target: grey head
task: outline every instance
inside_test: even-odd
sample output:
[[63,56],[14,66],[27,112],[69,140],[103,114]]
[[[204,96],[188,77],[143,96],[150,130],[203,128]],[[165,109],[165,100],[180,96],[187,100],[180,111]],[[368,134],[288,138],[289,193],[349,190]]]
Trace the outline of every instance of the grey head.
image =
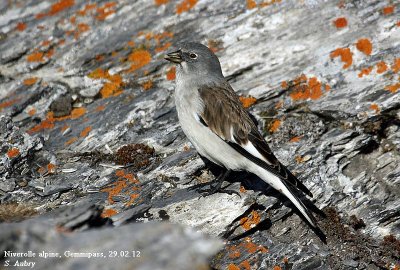
[[207,47],[199,43],[187,42],[188,43],[183,43],[178,46],[178,50],[168,53],[165,57],[165,59],[176,64],[177,64],[177,76],[185,78],[202,77],[202,79],[208,78],[211,79],[223,79],[222,71],[219,60],[211,50]]

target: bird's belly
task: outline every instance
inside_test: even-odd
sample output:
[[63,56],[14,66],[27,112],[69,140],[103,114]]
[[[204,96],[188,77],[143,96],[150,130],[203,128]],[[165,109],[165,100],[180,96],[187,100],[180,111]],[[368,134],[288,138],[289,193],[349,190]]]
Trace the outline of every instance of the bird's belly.
[[195,118],[193,113],[185,112],[178,112],[178,115],[181,126],[185,134],[199,153],[201,155],[219,165],[232,170],[241,170],[245,169],[247,159],[241,155],[215,134],[196,119]]

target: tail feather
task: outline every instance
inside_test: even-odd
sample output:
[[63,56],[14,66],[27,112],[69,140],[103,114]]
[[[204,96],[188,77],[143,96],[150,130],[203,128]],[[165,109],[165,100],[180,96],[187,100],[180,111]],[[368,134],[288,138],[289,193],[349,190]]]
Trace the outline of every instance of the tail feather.
[[288,185],[281,179],[273,174],[262,168],[258,167],[254,173],[274,188],[279,191],[287,197],[295,206],[305,218],[314,228],[319,229],[318,224],[317,226],[317,221],[306,206],[303,203],[294,193]]

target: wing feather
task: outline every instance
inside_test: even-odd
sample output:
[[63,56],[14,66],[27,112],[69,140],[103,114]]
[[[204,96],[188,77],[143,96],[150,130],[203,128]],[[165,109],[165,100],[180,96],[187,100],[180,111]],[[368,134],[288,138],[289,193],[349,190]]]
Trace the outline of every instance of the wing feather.
[[306,186],[301,182],[283,165],[279,161],[275,156],[266,142],[259,132],[255,123],[248,113],[243,107],[237,95],[227,82],[222,86],[203,87],[199,89],[199,93],[204,103],[204,108],[203,112],[200,116],[200,122],[205,125],[237,151],[250,160],[269,171],[292,186],[296,187],[312,198],[312,194]]

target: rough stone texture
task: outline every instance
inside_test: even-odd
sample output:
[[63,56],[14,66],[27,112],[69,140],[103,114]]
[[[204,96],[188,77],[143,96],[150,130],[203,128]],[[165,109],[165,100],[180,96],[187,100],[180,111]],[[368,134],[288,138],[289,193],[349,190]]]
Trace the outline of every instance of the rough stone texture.
[[[85,238],[102,239],[127,233],[130,227],[95,230],[90,228],[111,224],[115,227],[125,223],[167,220],[189,226],[208,234],[226,239],[226,244],[209,263],[214,269],[268,269],[279,266],[283,269],[390,269],[399,267],[400,209],[399,189],[400,177],[400,98],[399,93],[400,48],[399,3],[395,1],[324,1],[320,0],[290,1],[188,1],[88,1],[78,0],[36,1],[11,1],[0,2],[0,152],[0,208],[16,203],[37,211],[46,223],[61,215],[56,209],[63,205],[73,208],[82,201],[92,205],[75,214],[79,222],[64,222],[61,227],[70,230],[85,230]],[[228,189],[240,190],[241,196],[218,193],[206,198],[188,187],[210,180],[213,176],[192,148],[179,127],[173,101],[174,69],[161,58],[172,44],[191,40],[201,41],[213,48],[220,59],[224,73],[247,104],[275,153],[312,191],[314,204],[325,212],[326,218],[319,216],[320,224],[327,237],[327,245],[323,243],[292,208],[286,199],[251,175],[237,174],[231,177]],[[155,149],[155,154],[125,165],[116,164],[118,148],[133,143],[128,149],[139,149],[141,143]],[[30,237],[44,234],[45,230],[27,233],[38,221],[34,219],[17,224],[2,224],[1,239],[10,239],[13,228],[19,228]],[[82,232],[71,235],[71,241],[50,231],[55,238],[49,242],[62,248],[70,247]],[[107,240],[110,245],[127,245],[128,238],[121,237],[118,243]],[[169,230],[169,225],[155,224],[155,230]],[[103,215],[91,222],[100,210]],[[128,225],[144,229],[146,225]],[[173,264],[175,256],[165,260]]]
[[[139,269],[143,270],[160,269],[206,269],[208,264],[207,258],[218,250],[222,245],[220,240],[205,238],[200,234],[176,224],[150,222],[145,224],[141,223],[131,224],[115,228],[111,227],[69,234],[57,231],[55,227],[40,218],[29,222],[5,224],[0,225],[2,232],[0,246],[1,250],[17,252],[30,252],[35,253],[35,257],[9,257],[3,258],[9,265],[13,265],[17,262],[23,264],[25,261],[29,263],[35,262],[34,269]],[[46,252],[48,257],[40,256]]]

